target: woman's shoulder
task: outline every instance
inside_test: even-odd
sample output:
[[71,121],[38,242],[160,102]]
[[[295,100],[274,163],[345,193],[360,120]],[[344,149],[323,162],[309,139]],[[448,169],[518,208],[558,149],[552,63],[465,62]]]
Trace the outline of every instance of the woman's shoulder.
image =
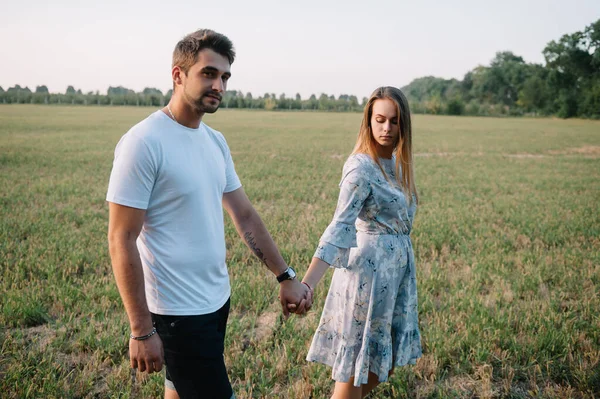
[[357,169],[366,171],[371,169],[373,167],[374,163],[372,159],[368,154],[360,153],[354,153],[349,156],[345,163],[344,168],[346,170]]
[[349,156],[344,165],[343,170],[343,179],[351,175],[360,180],[364,179],[369,181],[369,176],[371,176],[373,172],[374,168],[374,163],[371,158],[368,154],[357,153]]

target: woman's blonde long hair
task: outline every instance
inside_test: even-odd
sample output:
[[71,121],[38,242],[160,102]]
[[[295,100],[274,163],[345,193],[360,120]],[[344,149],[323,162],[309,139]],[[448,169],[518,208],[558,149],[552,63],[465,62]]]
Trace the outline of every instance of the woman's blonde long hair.
[[361,126],[353,154],[361,153],[369,155],[379,167],[387,180],[389,181],[389,177],[384,170],[379,160],[379,156],[376,148],[377,143],[372,132],[371,122],[373,106],[374,102],[379,99],[389,99],[395,103],[399,122],[399,141],[395,143],[394,150],[396,157],[396,180],[407,196],[409,203],[413,197],[418,203],[418,196],[415,183],[413,162],[412,145],[412,131],[410,110],[408,100],[399,88],[389,87],[381,87],[375,90],[370,97],[365,107]]

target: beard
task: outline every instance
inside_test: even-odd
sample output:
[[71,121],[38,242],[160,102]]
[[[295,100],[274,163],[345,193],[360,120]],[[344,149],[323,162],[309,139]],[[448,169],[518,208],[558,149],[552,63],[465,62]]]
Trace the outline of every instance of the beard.
[[209,91],[202,94],[199,98],[195,99],[186,92],[186,96],[189,103],[194,109],[195,112],[199,114],[209,113],[210,114],[215,113],[218,109],[221,103],[222,96],[218,93],[211,91]]

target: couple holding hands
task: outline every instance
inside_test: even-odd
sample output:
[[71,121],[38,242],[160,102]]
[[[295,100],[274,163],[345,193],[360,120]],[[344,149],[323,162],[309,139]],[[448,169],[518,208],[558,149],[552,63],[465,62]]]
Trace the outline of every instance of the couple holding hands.
[[204,114],[217,112],[230,77],[235,54],[230,39],[211,30],[199,30],[184,37],[174,48],[172,67],[173,95],[168,105],[131,128],[117,144],[107,195],[109,206],[109,247],[114,275],[128,316],[131,330],[129,345],[131,366],[141,371],[156,372],[166,367],[165,398],[197,398],[226,399],[235,398],[224,363],[224,343],[231,293],[225,257],[223,208],[229,213],[242,240],[279,280],[283,314],[302,314],[311,309],[314,289],[331,266],[334,272],[320,320],[306,359],[331,366],[335,385],[332,398],[362,398],[391,375],[395,367],[413,363],[422,355],[418,322],[416,272],[410,233],[418,201],[412,159],[411,117],[407,99],[399,89],[391,87],[376,88],[366,104],[355,148],[343,167],[338,204],[333,219],[321,237],[311,263],[301,283],[284,260],[242,187],[224,136],[201,121]]

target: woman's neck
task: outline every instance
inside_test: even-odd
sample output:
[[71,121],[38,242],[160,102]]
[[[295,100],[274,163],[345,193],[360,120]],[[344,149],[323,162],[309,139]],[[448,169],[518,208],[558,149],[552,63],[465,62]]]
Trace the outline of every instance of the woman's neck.
[[389,146],[384,147],[378,144],[377,143],[376,148],[377,153],[380,158],[391,159],[393,155],[394,148]]

